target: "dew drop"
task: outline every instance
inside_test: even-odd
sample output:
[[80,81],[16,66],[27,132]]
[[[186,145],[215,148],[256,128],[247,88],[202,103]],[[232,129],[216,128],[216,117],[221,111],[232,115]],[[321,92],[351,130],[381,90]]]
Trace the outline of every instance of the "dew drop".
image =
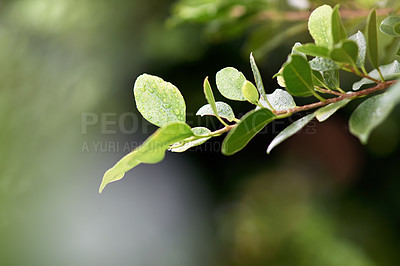
[[171,106],[171,104],[166,103],[162,105],[164,108],[170,108]]
[[144,92],[146,91],[146,88],[144,87],[138,87],[138,90]]
[[154,91],[154,89],[150,86],[149,85],[148,91],[151,93],[155,92]]

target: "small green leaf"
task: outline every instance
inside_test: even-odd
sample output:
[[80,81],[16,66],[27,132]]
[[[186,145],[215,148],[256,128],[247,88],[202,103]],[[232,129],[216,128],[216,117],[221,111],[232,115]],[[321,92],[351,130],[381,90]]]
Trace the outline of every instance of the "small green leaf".
[[305,97],[313,94],[314,87],[311,73],[311,69],[307,60],[302,57],[298,55],[292,55],[286,63],[285,63],[283,71],[283,76],[287,89],[289,93],[295,96],[301,96]]
[[360,67],[364,66],[367,46],[366,40],[364,34],[360,31],[357,32],[357,33],[349,37],[349,40],[356,42],[356,43],[358,47],[358,52],[357,61],[356,63],[358,67]]
[[293,45],[292,49],[291,54],[294,54],[299,55],[306,59],[306,55],[303,53],[298,51],[297,48],[302,46],[303,45],[299,42],[297,42]]
[[352,100],[350,98],[346,98],[338,102],[330,104],[319,109],[315,111],[315,115],[316,117],[319,122],[322,122],[326,120],[338,110],[343,107],[349,102]]
[[[383,76],[385,80],[387,80],[396,79],[400,77],[400,63],[396,60],[391,63],[391,64],[380,66],[380,69]],[[376,83],[375,82],[371,80],[366,78],[362,78],[361,80],[353,84],[353,90],[359,90],[363,85]],[[376,69],[368,73],[369,76],[375,79],[379,79],[381,77]]]
[[[194,146],[198,146],[204,143],[209,139],[212,138],[207,136],[212,132],[207,128],[203,127],[196,127],[191,129],[195,136],[187,138],[170,146],[169,150],[172,152],[183,152]],[[198,138],[198,136],[202,136],[202,138]],[[208,137],[203,137],[206,136]]]
[[377,69],[379,68],[378,44],[377,35],[377,27],[376,12],[374,8],[368,15],[366,31],[367,47],[368,55],[371,63],[374,68]]
[[279,72],[275,74],[274,77],[276,77],[278,85],[282,87],[286,87],[286,85],[282,74],[283,72],[283,68],[285,67],[280,67],[282,68],[278,71]]
[[330,54],[330,57],[334,60],[338,62],[348,63],[349,64],[355,66],[356,64],[358,53],[358,48],[357,44],[353,41],[349,40],[346,40],[334,46],[334,47]]
[[128,154],[119,161],[110,169],[106,172],[100,186],[99,190],[100,194],[106,185],[112,182],[122,179],[125,173],[136,166],[142,163],[146,163],[153,164],[159,162],[164,158],[166,150],[173,144],[189,137],[194,136],[190,127],[186,124],[182,122],[174,122],[160,128],[141,145]]
[[316,57],[322,57],[329,58],[329,49],[323,46],[318,46],[314,44],[310,43],[309,44],[305,44],[301,46],[296,47],[295,50],[301,53]]
[[246,80],[243,74],[236,69],[232,67],[227,67],[217,72],[216,77],[216,81],[217,87],[221,94],[225,97],[232,100],[242,101],[246,100],[242,94],[242,88]]
[[326,89],[327,85],[325,83],[321,72],[314,70],[312,70],[312,76],[314,85],[320,87],[325,87]]
[[339,77],[339,71],[337,70],[334,70],[330,71],[323,71],[322,74],[324,82],[328,88],[332,89],[336,89],[341,86],[340,85],[339,82],[340,82]]
[[204,93],[207,100],[214,114],[222,124],[227,125],[221,118],[219,115],[216,105],[215,100],[210,84],[208,80],[208,77],[206,77],[203,84]]
[[315,57],[309,62],[311,69],[318,71],[328,71],[340,69],[340,66],[333,61],[329,59],[321,57]]
[[251,82],[247,81],[246,81],[242,88],[242,93],[246,100],[251,103],[253,104],[257,104],[259,99],[259,94],[257,89]]
[[343,40],[347,38],[347,34],[346,30],[343,25],[341,19],[339,11],[339,5],[336,5],[333,10],[332,15],[332,31],[333,41],[334,43],[338,43]]
[[269,123],[275,119],[275,115],[271,111],[267,109],[260,109],[258,110],[254,110],[249,112],[241,118],[241,120],[228,134],[224,140],[222,146],[222,153],[225,155],[231,155],[239,151],[244,148],[251,139]]
[[258,90],[261,96],[265,99],[266,95],[263,83],[262,78],[252,53],[250,55],[250,61],[251,67]]
[[389,17],[387,18],[381,22],[380,27],[380,31],[390,36],[395,37],[400,37],[400,17]]
[[327,5],[322,5],[314,10],[311,14],[308,21],[308,27],[309,31],[315,42],[316,46],[322,46],[327,48],[331,48],[333,44],[332,27],[332,12],[333,12],[331,7]]
[[[296,107],[296,104],[293,98],[287,91],[281,89],[277,89],[271,94],[267,94],[267,98],[269,102],[274,109],[274,110],[279,111],[290,109]],[[268,106],[262,102],[262,100],[259,102],[268,109]]]
[[[218,112],[219,116],[226,119],[230,122],[231,122],[236,118],[232,109],[227,103],[221,102],[216,102],[215,105],[216,103],[217,114]],[[215,116],[214,112],[212,109],[210,104],[207,104],[203,106],[197,111],[196,115],[204,116],[205,115],[210,115]]]
[[381,94],[372,97],[366,100],[358,106],[351,116],[349,122],[349,128],[351,133],[356,136],[360,139],[361,143],[366,144],[368,140],[370,133],[380,124],[387,118],[395,106],[400,103],[400,83],[398,82],[393,85],[385,92]]
[[271,150],[290,137],[295,134],[300,130],[307,124],[315,117],[314,113],[312,113],[306,116],[305,116],[298,120],[294,122],[278,134],[272,141],[269,145],[267,149],[267,150],[268,155],[271,151]]
[[137,109],[143,116],[147,120],[151,123],[160,127],[161,127],[168,123],[178,121],[185,122],[186,109],[185,102],[179,90],[172,84],[156,76],[146,74],[142,74],[137,79],[134,86],[134,93]]

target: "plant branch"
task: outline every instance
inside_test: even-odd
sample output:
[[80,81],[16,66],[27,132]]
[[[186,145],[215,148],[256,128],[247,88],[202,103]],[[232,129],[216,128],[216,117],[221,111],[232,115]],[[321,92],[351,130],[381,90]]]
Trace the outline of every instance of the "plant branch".
[[290,113],[294,113],[308,110],[320,107],[325,106],[331,103],[335,103],[340,101],[346,98],[354,98],[368,95],[381,90],[385,89],[394,84],[398,80],[391,80],[393,81],[388,81],[384,83],[380,82],[375,86],[370,88],[355,92],[347,93],[335,98],[326,99],[324,102],[318,102],[302,106],[289,109],[280,111],[273,112],[277,115],[285,114]]
[[[384,82],[383,79],[382,75],[381,78],[382,76],[382,80],[379,80],[372,77],[367,74],[366,75],[363,70],[363,73],[359,72],[358,70],[358,72],[353,68],[355,67],[351,67],[347,69],[349,70],[349,71],[361,77],[369,79],[372,81],[373,81],[378,84]],[[380,71],[378,68],[378,73],[380,73]]]

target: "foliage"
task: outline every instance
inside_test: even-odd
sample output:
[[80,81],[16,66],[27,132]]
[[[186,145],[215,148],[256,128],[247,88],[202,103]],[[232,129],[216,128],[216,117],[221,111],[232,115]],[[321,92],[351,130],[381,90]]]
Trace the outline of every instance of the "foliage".
[[[106,172],[100,188],[100,193],[108,183],[121,179],[125,172],[141,163],[157,163],[163,159],[166,150],[178,152],[203,143],[208,139],[228,133],[222,144],[222,154],[232,155],[244,148],[250,140],[268,124],[275,120],[285,118],[295,113],[320,108],[290,125],[272,141],[267,150],[268,153],[280,143],[297,132],[316,116],[321,123],[351,100],[357,99],[364,100],[351,116],[349,122],[350,132],[359,138],[362,143],[366,143],[371,132],[384,121],[393,109],[400,101],[400,84],[393,80],[400,75],[399,63],[395,60],[388,66],[380,66],[379,62],[376,11],[372,10],[368,16],[366,27],[366,37],[360,32],[348,38],[346,31],[341,21],[337,5],[333,9],[327,5],[322,5],[311,13],[308,23],[308,29],[315,42],[303,45],[296,43],[279,73],[274,76],[281,79],[280,83],[287,90],[277,89],[273,94],[266,94],[258,68],[252,55],[249,57],[256,85],[251,84],[241,72],[231,66],[223,69],[216,74],[216,83],[218,91],[228,99],[236,101],[247,101],[254,105],[253,109],[239,119],[235,118],[231,107],[226,103],[216,103],[208,77],[203,81],[204,92],[208,105],[201,107],[197,114],[202,115],[215,115],[224,127],[213,132],[207,129],[191,129],[185,122],[185,104],[182,96],[176,87],[158,77],[145,74],[138,77],[134,87],[135,98],[138,109],[148,121],[160,127],[147,141],[118,162],[115,166]],[[357,91],[346,91],[340,86],[339,69],[353,74],[362,79],[352,88]],[[398,19],[389,18],[384,21],[381,29],[390,34],[396,33],[398,26]],[[317,99],[314,103],[296,107],[293,97],[312,97]],[[365,66],[365,52],[374,69],[368,74]],[[363,86],[371,83],[375,85],[359,90]]]
[[[175,5],[173,9],[173,13],[169,21],[170,25],[195,24],[201,25],[206,36],[215,41],[217,41],[245,36],[246,39],[244,51],[248,52],[253,51],[258,59],[266,55],[270,52],[291,39],[297,39],[306,32],[307,28],[303,22],[309,15],[309,11],[323,4],[333,5],[339,3],[346,12],[345,23],[349,30],[348,32],[353,32],[357,31],[361,21],[368,13],[368,10],[374,7],[382,9],[381,15],[388,13],[387,8],[395,10],[400,7],[400,2],[395,0],[382,1],[374,0],[367,1],[363,0],[322,1],[318,0],[298,1],[252,0],[234,0],[236,1],[224,0],[213,1],[205,0],[179,0]],[[333,24],[334,29],[332,38],[336,38],[335,35],[344,33],[339,30],[344,28],[337,24]],[[329,27],[330,19],[323,22],[325,23],[314,24],[315,27]],[[339,14],[331,9],[327,9],[328,13],[332,13],[335,18]],[[327,39],[328,42],[333,40]]]

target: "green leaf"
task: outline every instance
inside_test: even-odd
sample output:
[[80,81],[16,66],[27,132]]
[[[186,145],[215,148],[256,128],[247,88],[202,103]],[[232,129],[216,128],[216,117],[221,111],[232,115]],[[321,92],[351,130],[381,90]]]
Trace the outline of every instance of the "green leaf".
[[125,173],[136,166],[142,163],[146,163],[153,164],[159,162],[164,158],[166,150],[173,144],[189,137],[194,136],[190,127],[186,123],[180,122],[174,122],[160,128],[141,145],[128,154],[119,161],[110,169],[106,172],[100,185],[99,192],[101,193],[106,185],[112,182],[122,179]]
[[[380,67],[381,72],[385,80],[387,80],[396,79],[400,77],[400,63],[396,60],[389,64],[381,66]],[[361,80],[353,84],[353,90],[359,90],[363,85],[376,83],[375,82],[371,80],[366,78],[362,78]],[[381,77],[376,69],[368,73],[369,76],[375,79],[379,79]]]
[[241,118],[241,120],[228,134],[224,140],[222,146],[222,153],[225,155],[231,155],[239,151],[244,148],[251,139],[269,123],[275,119],[275,115],[271,111],[267,109],[260,109],[258,110],[254,110],[249,112]]
[[320,57],[316,57],[309,62],[311,69],[318,71],[327,71],[340,69],[340,66],[333,61],[327,58]]
[[332,89],[336,89],[338,88],[340,84],[338,83],[340,82],[339,77],[339,71],[337,70],[334,70],[330,71],[323,71],[322,74],[324,82],[328,88]]
[[156,76],[146,74],[142,74],[137,79],[134,86],[134,93],[137,109],[143,116],[147,120],[151,123],[160,127],[161,127],[168,123],[178,121],[185,122],[186,109],[185,102],[179,90],[172,84]]
[[366,40],[364,34],[360,31],[357,32],[357,33],[349,37],[349,40],[356,42],[356,43],[358,47],[358,53],[356,65],[359,67],[360,67],[364,66],[367,46]]
[[251,103],[253,104],[257,104],[259,99],[259,94],[257,89],[251,82],[247,81],[246,81],[242,88],[242,93],[246,100]]
[[358,106],[351,116],[349,122],[349,128],[351,133],[356,136],[360,139],[361,143],[366,144],[368,140],[370,133],[380,124],[387,118],[395,106],[400,103],[400,83],[398,82],[389,88],[386,92],[372,97],[366,100]]
[[[296,104],[293,98],[287,91],[280,89],[276,89],[272,94],[268,94],[267,97],[268,100],[271,105],[276,111],[280,111],[288,109],[295,108]],[[269,107],[264,103],[263,103],[261,99],[260,103],[267,108]]]
[[330,104],[319,109],[315,111],[315,115],[318,121],[321,122],[325,121],[326,120],[338,110],[346,105],[346,104],[352,100],[353,99],[347,98],[344,99],[338,102]]
[[381,22],[380,27],[381,32],[393,37],[400,37],[400,17],[389,17],[387,18]]
[[[207,128],[203,127],[196,127],[191,129],[195,136],[187,138],[170,146],[169,150],[172,152],[183,152],[194,146],[198,146],[204,143],[209,139],[211,138],[211,136],[207,136],[212,132]],[[201,138],[197,137],[201,136]],[[204,137],[204,136],[206,136],[208,137]]]
[[379,68],[378,44],[377,33],[377,27],[376,12],[374,8],[368,15],[367,24],[366,30],[367,48],[369,59],[373,67],[377,69]]
[[303,53],[298,51],[297,48],[302,46],[303,45],[299,42],[297,42],[293,45],[292,49],[291,54],[296,54],[301,56],[306,59],[306,55]]
[[[216,102],[216,109],[219,116],[226,119],[230,122],[231,122],[236,118],[232,109],[227,103],[221,102]],[[215,116],[214,112],[212,109],[210,104],[207,104],[203,106],[197,111],[196,115],[204,116],[205,115],[210,115]]]
[[330,56],[334,61],[341,62],[350,64],[356,67],[356,63],[358,54],[358,48],[357,44],[353,41],[349,40],[346,40],[334,46],[333,50],[331,51]]
[[343,25],[341,19],[339,11],[339,5],[336,5],[333,10],[332,15],[332,33],[333,41],[334,43],[338,43],[343,40],[347,38],[347,34],[346,30]]
[[298,55],[292,55],[286,63],[285,63],[283,71],[283,77],[286,85],[287,91],[291,94],[295,96],[309,96],[313,94],[314,87],[311,73],[311,69],[307,60],[302,57]]
[[316,46],[322,46],[327,48],[331,48],[333,44],[332,27],[332,12],[333,12],[331,7],[327,5],[322,5],[314,10],[311,14],[308,21],[308,27],[309,31],[315,42]]
[[262,78],[252,53],[250,55],[250,61],[251,67],[258,90],[261,96],[265,99],[266,95],[263,83]]
[[271,150],[290,137],[295,134],[300,130],[307,124],[315,117],[314,113],[310,113],[312,114],[307,115],[296,121],[287,127],[276,136],[269,145],[267,149],[267,150],[268,155],[271,151]]
[[227,67],[217,72],[216,77],[216,81],[217,87],[221,94],[225,97],[232,100],[242,101],[246,100],[242,94],[242,88],[246,80],[243,74],[236,69],[232,67]]
[[305,44],[301,46],[295,47],[295,50],[301,53],[303,53],[312,56],[318,57],[322,57],[329,58],[329,49],[325,47],[316,45],[311,43],[307,44]]
[[226,124],[221,118],[219,115],[216,105],[215,100],[210,84],[208,80],[208,77],[206,77],[203,84],[204,93],[207,100],[214,114],[222,124],[226,125]]
[[312,70],[312,76],[314,85],[320,87],[327,87],[327,85],[325,83],[321,72],[314,70]]

